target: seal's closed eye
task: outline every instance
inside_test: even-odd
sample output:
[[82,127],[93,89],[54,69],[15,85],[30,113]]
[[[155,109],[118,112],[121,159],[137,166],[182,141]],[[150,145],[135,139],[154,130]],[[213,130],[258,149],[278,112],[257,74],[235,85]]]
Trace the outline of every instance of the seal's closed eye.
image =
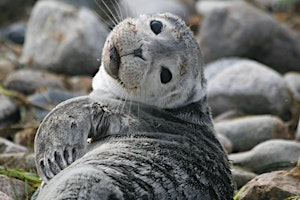
[[163,25],[162,22],[155,20],[154,20],[150,22],[150,26],[152,31],[157,35],[160,33],[161,33]]

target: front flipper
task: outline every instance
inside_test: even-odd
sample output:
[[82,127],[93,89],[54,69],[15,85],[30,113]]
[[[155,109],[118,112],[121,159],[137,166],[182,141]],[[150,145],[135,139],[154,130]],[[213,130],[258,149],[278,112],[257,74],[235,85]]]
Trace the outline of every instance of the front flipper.
[[87,96],[83,97],[75,98],[64,102],[60,104],[47,115],[41,124],[37,132],[35,139],[35,153],[37,170],[42,180],[46,182],[83,155],[85,153],[87,145],[87,139],[101,137],[101,135],[106,133],[109,128],[108,118],[110,118],[110,113],[107,107],[101,105]]

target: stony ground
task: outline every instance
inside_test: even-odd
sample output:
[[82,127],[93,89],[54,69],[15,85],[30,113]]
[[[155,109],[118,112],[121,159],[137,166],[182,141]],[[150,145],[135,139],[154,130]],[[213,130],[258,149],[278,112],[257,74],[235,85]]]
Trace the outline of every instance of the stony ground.
[[14,0],[7,3],[0,1],[0,46],[0,199],[29,199],[31,194],[39,183],[38,177],[34,176],[35,168],[33,153],[33,142],[35,133],[43,117],[57,104],[72,97],[88,94],[91,90],[92,77],[99,67],[102,47],[113,21],[117,21],[124,16],[150,12],[171,12],[182,16],[191,26],[202,49],[206,64],[205,74],[208,81],[208,97],[214,119],[217,134],[232,163],[232,170],[237,187],[236,199],[300,199],[300,167],[296,167],[300,154],[300,128],[298,128],[300,107],[300,2],[295,0],[292,4],[276,4],[272,1],[250,0],[246,3],[234,1],[198,1],[188,0],[152,1],[142,0],[137,3],[132,0],[120,1],[120,7],[123,11],[122,15],[116,14],[114,5],[109,5],[117,19],[107,15],[92,1],[72,1],[64,0],[51,2],[27,0]]

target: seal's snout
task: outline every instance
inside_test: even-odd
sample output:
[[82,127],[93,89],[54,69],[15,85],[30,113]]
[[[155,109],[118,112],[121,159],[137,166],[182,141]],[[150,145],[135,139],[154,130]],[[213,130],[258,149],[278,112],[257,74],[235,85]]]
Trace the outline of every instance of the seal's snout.
[[120,56],[118,51],[116,47],[113,44],[109,46],[108,55],[104,56],[105,57],[104,60],[105,64],[104,65],[105,69],[109,75],[116,79],[119,79],[119,74],[118,76],[120,65]]

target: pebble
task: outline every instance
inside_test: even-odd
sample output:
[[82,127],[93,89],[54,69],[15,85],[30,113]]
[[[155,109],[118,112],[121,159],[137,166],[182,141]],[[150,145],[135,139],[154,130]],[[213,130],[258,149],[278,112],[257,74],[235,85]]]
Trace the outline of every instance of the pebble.
[[6,32],[4,37],[5,37],[12,42],[14,42],[16,44],[22,45],[24,43],[25,37],[26,27],[27,27],[25,22],[18,22],[11,25],[7,28],[5,32]]
[[215,124],[215,128],[216,132],[226,136],[230,140],[232,144],[232,151],[237,152],[246,151],[251,149],[258,144],[267,140],[274,139],[291,139],[292,135],[289,135],[287,127],[282,120],[275,116],[267,115],[262,115],[260,116],[250,116],[219,122]]
[[[31,188],[29,185],[20,180],[2,175],[0,173],[0,192],[4,193],[8,199],[26,199],[26,197]],[[1,200],[3,200],[1,197],[1,193],[0,196]],[[27,188],[27,192],[26,190]]]
[[300,118],[299,120],[296,133],[295,138],[296,136],[296,140],[300,142]]
[[13,63],[6,59],[2,58],[0,58],[0,82],[3,82],[7,75],[15,70],[15,65]]
[[35,160],[35,155],[32,153],[8,153],[4,154],[0,154],[0,165],[6,167],[14,169],[22,169],[26,171],[33,171],[36,169]]
[[15,102],[10,98],[2,94],[0,90],[0,128],[2,128],[10,124],[15,123],[19,120],[19,113],[18,108]]
[[219,134],[217,133],[216,135],[222,146],[226,151],[227,153],[231,153],[232,151],[232,143],[225,135]]
[[205,64],[205,70],[204,72],[205,78],[209,81],[215,76],[220,73],[224,70],[229,68],[231,67],[238,62],[243,61],[241,60],[246,60],[248,59],[244,59],[236,57],[229,57],[225,58],[221,58],[217,60],[207,64],[206,66]]
[[31,66],[36,68],[48,70],[53,72],[71,75],[93,75],[98,69],[100,64],[99,60],[104,42],[107,36],[108,32],[105,25],[100,22],[96,15],[90,10],[83,7],[77,8],[71,5],[56,1],[38,1],[35,5],[28,23],[26,38],[21,59],[21,62],[27,66]]
[[208,97],[208,102],[212,109],[212,114],[215,116],[230,110],[238,110],[250,114],[272,114],[277,115],[284,119],[290,119],[290,113],[291,99],[284,80],[280,74],[266,66],[254,61],[242,61],[236,63],[231,67],[222,71],[210,80],[207,85]]
[[235,167],[231,169],[231,170],[236,186],[237,189],[241,188],[243,186],[252,179],[256,177],[258,175],[256,174],[239,168],[235,168]]
[[265,199],[267,200],[286,199],[290,197],[299,195],[300,188],[299,173],[297,177],[287,171],[273,171],[275,172],[265,173],[256,177],[246,184],[242,189],[239,195],[239,200],[254,200]]
[[6,194],[0,191],[0,199],[3,200],[12,200],[14,199],[10,197]]
[[244,168],[253,172],[265,172],[282,168],[289,167],[291,166],[291,163],[296,163],[299,158],[300,152],[300,143],[295,141],[278,139],[274,139],[263,142],[259,144],[249,151],[245,152],[229,154],[229,160],[231,160],[234,166],[238,166]]
[[229,6],[217,9],[213,9],[208,15],[204,17],[199,36],[200,44],[206,62],[210,62],[223,57],[233,56],[250,58],[256,60],[269,66],[281,73],[293,70],[296,71],[300,71],[299,59],[300,55],[300,36],[292,30],[277,21],[270,15],[246,3],[238,3],[231,1]]
[[28,152],[28,149],[26,147],[18,145],[10,141],[0,137],[0,154],[7,153],[17,153]]
[[287,72],[283,77],[287,85],[287,86],[296,102],[300,103],[300,73],[298,72]]
[[77,92],[85,94],[89,94],[92,90],[92,77],[90,76],[74,76],[70,78],[68,82],[70,85],[71,89],[73,92]]
[[14,140],[16,144],[17,144],[28,147],[33,149],[34,147],[34,140],[37,129],[36,127],[31,128],[31,127],[20,130],[16,133],[15,134]]
[[84,95],[80,93],[75,93],[69,92],[53,89],[48,89],[46,91],[29,96],[28,100],[34,105],[39,105],[33,107],[33,110],[35,114],[38,119],[43,119],[49,112],[51,110],[57,105],[62,102],[71,98],[78,97],[76,96],[80,96]]
[[22,70],[17,70],[12,73],[8,75],[4,83],[5,87],[8,89],[12,90],[17,91],[25,95],[33,94],[34,93],[39,90],[43,89],[52,88],[61,89],[65,89],[65,87],[64,83],[62,79],[56,75],[43,71],[36,70],[30,69],[20,69]]

